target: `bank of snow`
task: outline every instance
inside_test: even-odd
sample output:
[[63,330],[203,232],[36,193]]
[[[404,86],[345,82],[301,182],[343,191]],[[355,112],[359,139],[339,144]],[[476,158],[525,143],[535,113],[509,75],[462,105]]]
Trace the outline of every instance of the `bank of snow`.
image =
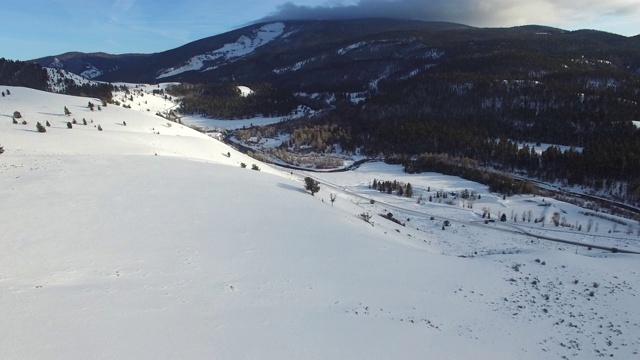
[[[92,112],[86,106],[91,99],[58,95],[10,87],[11,94],[0,100],[0,143],[6,151],[0,157],[0,318],[0,359],[149,359],[176,358],[283,359],[460,358],[525,359],[570,356],[594,358],[601,354],[632,359],[640,347],[637,306],[639,259],[628,255],[583,256],[540,241],[484,228],[454,226],[443,233],[435,222],[427,232],[397,225],[376,215],[383,209],[325,184],[314,198],[302,190],[301,178],[257,162],[204,135],[144,111],[111,106]],[[466,242],[469,255],[481,243],[501,251],[471,258],[442,255],[441,242]],[[11,125],[12,112],[20,111],[29,125]],[[88,124],[66,129],[67,120],[87,118]],[[35,121],[52,123],[45,133],[35,132]],[[373,226],[358,218],[358,213],[373,212]],[[241,168],[238,163],[257,164],[262,171]],[[348,186],[349,178],[334,178],[338,185]],[[339,193],[334,206],[329,203],[329,193]],[[73,113],[69,118],[63,115],[64,105]]]

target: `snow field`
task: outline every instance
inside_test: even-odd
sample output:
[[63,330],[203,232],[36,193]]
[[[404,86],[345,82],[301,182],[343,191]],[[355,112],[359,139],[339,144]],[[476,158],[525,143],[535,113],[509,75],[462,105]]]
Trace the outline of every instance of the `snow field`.
[[[637,311],[639,261],[637,256],[590,251],[517,234],[500,225],[478,225],[480,201],[472,209],[442,204],[415,204],[415,197],[425,186],[450,191],[466,189],[479,191],[485,204],[505,212],[536,206],[527,197],[502,199],[475,183],[435,174],[409,175],[384,164],[368,164],[353,172],[323,174],[282,171],[256,161],[203,134],[153,115],[167,106],[161,97],[135,95],[131,110],[111,105],[92,112],[86,108],[88,100],[99,105],[99,100],[44,93],[28,89],[3,86],[12,94],[0,99],[0,143],[6,151],[0,157],[0,318],[0,359],[108,359],[219,358],[246,359],[304,358],[313,359],[429,358],[456,359],[471,357],[501,359],[636,357],[640,348],[640,316]],[[373,179],[410,182],[414,187],[414,200],[369,191],[367,183]],[[313,197],[303,191],[302,178],[309,174],[322,180],[321,190]],[[79,122],[84,117],[93,123],[66,128],[65,105]],[[412,218],[405,227],[377,216],[386,210],[399,219]],[[19,110],[29,125],[11,125],[11,113]],[[52,126],[43,134],[35,132],[35,122],[49,120]],[[567,204],[553,203],[574,217],[580,215]],[[367,211],[374,215],[370,225],[356,216]],[[441,231],[442,220],[451,218],[453,226]],[[617,233],[610,243],[622,245],[616,238],[633,239]],[[328,199],[331,192],[339,196],[333,206]],[[249,169],[252,163],[260,165],[260,173]],[[580,236],[569,231],[558,236]]]

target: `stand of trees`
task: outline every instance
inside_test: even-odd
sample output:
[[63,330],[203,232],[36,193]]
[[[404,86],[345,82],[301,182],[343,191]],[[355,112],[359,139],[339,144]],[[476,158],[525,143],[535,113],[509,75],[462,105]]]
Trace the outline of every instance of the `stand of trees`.
[[247,96],[241,96],[236,84],[229,83],[219,84],[184,84],[168,87],[166,92],[173,96],[183,96],[180,108],[182,114],[196,114],[214,118],[229,119],[238,119],[249,118],[261,115],[266,117],[287,116],[301,104],[289,93],[266,83],[256,84],[250,86],[254,93]]
[[4,58],[0,58],[0,83],[9,86],[21,86],[44,91],[48,90],[48,75],[46,69],[36,64],[18,61],[7,60]]

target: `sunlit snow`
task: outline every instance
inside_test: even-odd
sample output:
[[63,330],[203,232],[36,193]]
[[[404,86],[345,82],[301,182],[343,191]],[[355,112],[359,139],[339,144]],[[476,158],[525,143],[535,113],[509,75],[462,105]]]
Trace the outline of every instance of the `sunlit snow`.
[[180,67],[167,69],[162,72],[157,78],[160,79],[180,74],[187,71],[208,70],[215,69],[219,64],[214,65],[204,69],[205,63],[220,59],[226,61],[225,64],[236,60],[241,57],[249,54],[253,52],[258,48],[274,40],[284,33],[285,26],[282,22],[278,22],[265,25],[255,30],[251,37],[243,35],[235,42],[227,44],[217,50],[193,57]]
[[[435,173],[405,174],[400,166],[374,163],[343,173],[315,173],[277,168],[258,161],[206,135],[159,116],[176,107],[176,103],[153,91],[163,89],[166,85],[133,84],[113,96],[131,109],[110,104],[92,112],[86,105],[99,99],[68,96],[0,85],[0,117],[0,200],[0,359],[458,359],[637,358],[640,347],[640,314],[637,310],[640,285],[639,255],[617,253],[547,241],[542,236],[633,250],[639,250],[638,224],[621,218],[606,219],[581,213],[585,209],[543,196],[501,197],[480,184]],[[383,193],[368,187],[374,179],[411,183],[415,192],[412,198]],[[312,196],[302,188],[307,175],[320,181],[320,191]],[[508,222],[484,222],[481,209],[489,208],[492,220],[505,213]],[[482,196],[473,202],[456,196],[465,189]],[[567,226],[555,226],[548,220],[557,212]],[[27,124],[12,124],[13,112],[18,110]],[[50,123],[45,133],[37,133],[35,123]],[[87,119],[87,125],[65,125],[73,119]],[[521,218],[530,211],[538,222]],[[436,191],[448,195],[447,199],[435,198]],[[404,225],[388,220],[389,214]],[[588,219],[595,222],[587,232]]]

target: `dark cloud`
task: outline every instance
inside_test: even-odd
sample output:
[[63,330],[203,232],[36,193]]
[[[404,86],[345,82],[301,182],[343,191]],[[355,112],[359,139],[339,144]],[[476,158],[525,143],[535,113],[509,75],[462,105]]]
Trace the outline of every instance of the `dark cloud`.
[[396,18],[429,21],[447,21],[476,26],[509,26],[529,24],[540,24],[572,27],[574,22],[595,19],[602,14],[626,17],[640,15],[640,0],[611,0],[607,1],[585,0],[466,0],[360,0],[353,5],[302,6],[289,2],[280,5],[275,12],[260,20],[266,21],[303,19],[310,20],[345,19],[364,18]]

